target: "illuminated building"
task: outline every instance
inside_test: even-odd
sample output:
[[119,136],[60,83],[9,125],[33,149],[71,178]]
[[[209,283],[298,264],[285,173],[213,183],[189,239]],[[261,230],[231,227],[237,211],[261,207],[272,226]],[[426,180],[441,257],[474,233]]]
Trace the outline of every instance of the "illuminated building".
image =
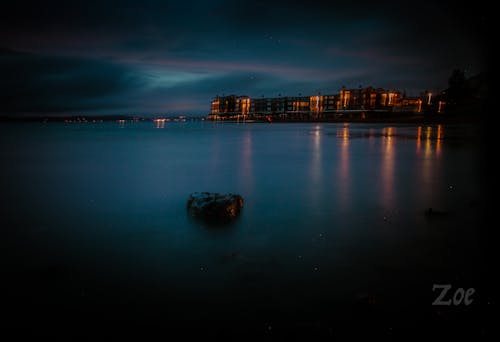
[[215,100],[212,101],[211,106],[211,114],[218,114],[220,111],[220,100],[218,96],[217,96]]
[[235,116],[242,115],[246,115],[250,113],[252,101],[249,96],[243,96],[230,95],[226,96],[217,96],[211,103],[211,111],[208,119],[215,119],[225,117],[231,118]]
[[420,97],[407,97],[397,90],[387,90],[382,88],[366,87],[353,88],[349,89],[342,87],[338,94],[283,97],[279,96],[271,98],[255,98],[233,95],[215,97],[211,104],[209,119],[220,120],[261,119],[267,116],[280,117],[299,120],[314,120],[345,117],[364,119],[374,115],[369,113],[440,113],[444,111],[445,103],[439,95],[435,96],[428,92],[422,93]]

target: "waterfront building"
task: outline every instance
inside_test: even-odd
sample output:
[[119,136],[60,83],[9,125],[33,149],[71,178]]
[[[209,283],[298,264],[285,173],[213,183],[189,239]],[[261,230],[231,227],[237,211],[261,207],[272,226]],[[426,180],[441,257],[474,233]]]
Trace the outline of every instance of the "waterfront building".
[[434,96],[429,92],[424,92],[418,97],[407,97],[397,90],[389,90],[371,87],[348,88],[342,87],[338,94],[302,96],[281,96],[269,98],[264,97],[258,98],[253,98],[246,96],[229,95],[225,96],[216,96],[211,105],[211,110],[208,118],[215,120],[261,119],[267,117],[286,118],[296,120],[317,120],[334,118],[343,116],[365,118],[367,113],[419,113],[426,112],[430,109],[438,113],[442,113],[446,104],[441,96]]

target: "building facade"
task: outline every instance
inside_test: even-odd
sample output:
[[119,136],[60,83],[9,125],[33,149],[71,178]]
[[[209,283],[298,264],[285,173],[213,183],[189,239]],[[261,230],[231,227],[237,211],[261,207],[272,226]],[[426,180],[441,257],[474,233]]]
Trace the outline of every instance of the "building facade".
[[438,113],[443,111],[445,104],[440,97],[432,97],[431,93],[425,92],[419,97],[406,97],[399,91],[372,87],[349,89],[343,87],[338,94],[288,97],[263,98],[251,98],[247,96],[228,95],[224,96],[217,96],[211,103],[211,111],[208,119],[218,120],[233,119],[260,119],[264,117],[275,117],[297,119],[325,119],[345,114],[363,113],[363,118],[366,112],[402,112],[419,113],[430,107],[436,108]]

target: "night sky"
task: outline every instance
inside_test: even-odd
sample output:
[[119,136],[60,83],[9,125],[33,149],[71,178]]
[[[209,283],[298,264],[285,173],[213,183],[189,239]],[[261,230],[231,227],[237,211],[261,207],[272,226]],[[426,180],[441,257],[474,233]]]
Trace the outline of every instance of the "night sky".
[[199,115],[208,114],[211,99],[216,95],[233,94],[265,97],[337,93],[341,87],[375,86],[400,89],[410,95],[417,95],[420,91],[444,89],[453,68],[464,69],[468,77],[486,69],[487,9],[479,1],[463,6],[458,2],[437,4],[431,1],[364,2],[360,1],[150,1],[49,1],[18,1],[0,10],[0,111],[1,115],[48,114],[129,114],[146,115],[169,114]]

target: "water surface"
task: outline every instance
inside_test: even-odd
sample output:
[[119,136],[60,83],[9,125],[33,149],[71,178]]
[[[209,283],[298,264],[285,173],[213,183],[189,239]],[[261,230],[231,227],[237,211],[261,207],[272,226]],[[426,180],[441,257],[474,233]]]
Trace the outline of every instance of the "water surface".
[[[7,253],[1,262],[9,299],[7,326],[53,332],[55,322],[64,322],[76,335],[83,327],[129,323],[133,325],[172,328],[180,326],[243,329],[269,334],[288,329],[331,335],[346,331],[346,323],[360,320],[384,333],[435,323],[432,287],[434,283],[472,284],[479,279],[483,260],[477,231],[481,199],[479,147],[474,128],[441,125],[295,124],[224,124],[196,122],[168,124],[157,127],[152,123],[52,124],[1,124],[0,131],[2,249]],[[186,199],[194,191],[234,192],[246,198],[243,213],[231,226],[208,227],[186,215]],[[430,207],[443,214],[430,217],[423,213]]]

